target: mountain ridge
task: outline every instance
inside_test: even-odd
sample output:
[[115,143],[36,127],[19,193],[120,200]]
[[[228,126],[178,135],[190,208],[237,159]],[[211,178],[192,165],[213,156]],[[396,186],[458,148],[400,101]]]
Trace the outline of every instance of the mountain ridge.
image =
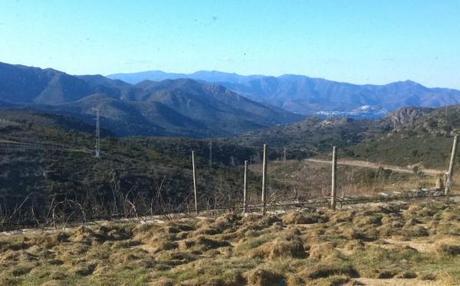
[[[406,106],[427,107],[437,107],[460,103],[460,91],[452,88],[428,87],[414,81],[409,80],[393,82],[384,85],[370,84],[356,84],[292,74],[285,74],[280,76],[244,75],[214,71],[200,71],[188,74],[172,73],[170,78],[186,78],[219,84],[255,101],[285,109],[291,112],[307,115],[318,114],[324,114],[333,115],[338,112],[342,115],[349,116],[356,116],[352,112],[368,105],[378,112],[369,112],[369,117],[380,117],[384,114]],[[143,80],[156,80],[155,73],[160,73],[159,70],[154,73],[146,72],[108,75],[109,78],[123,80],[134,83]],[[162,79],[168,78],[168,73],[161,72]]]
[[88,75],[74,76],[55,70],[0,63],[0,102],[2,106],[14,105],[35,107],[40,110],[64,114],[69,113],[88,122],[94,122],[95,109],[100,109],[102,123],[106,123],[114,134],[123,136],[138,135],[189,136],[195,137],[228,136],[258,128],[268,127],[275,124],[287,123],[300,119],[301,117],[278,108],[259,103],[246,98],[217,84],[179,79],[160,82],[146,82],[134,85],[118,80],[113,80],[100,75]]

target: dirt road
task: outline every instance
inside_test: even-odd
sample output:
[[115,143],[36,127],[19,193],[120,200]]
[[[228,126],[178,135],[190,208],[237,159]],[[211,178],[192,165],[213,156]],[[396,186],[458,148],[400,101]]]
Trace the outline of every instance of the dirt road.
[[[414,174],[414,171],[408,168],[403,167],[384,164],[375,163],[366,161],[344,159],[342,160],[338,160],[337,163],[339,165],[359,167],[366,168],[377,169],[382,168],[390,170],[401,173]],[[421,169],[420,171],[427,175],[436,176],[444,173],[445,171],[433,169]],[[331,161],[327,160],[315,159],[305,159],[306,162],[326,164],[331,164]]]

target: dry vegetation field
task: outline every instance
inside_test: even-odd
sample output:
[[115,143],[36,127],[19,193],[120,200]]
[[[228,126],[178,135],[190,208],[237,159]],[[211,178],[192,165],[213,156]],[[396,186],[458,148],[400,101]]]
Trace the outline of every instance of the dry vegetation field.
[[[309,162],[304,160],[289,160],[285,162],[279,161],[271,161],[268,168],[268,178],[269,198],[270,202],[291,201],[297,199],[301,201],[314,198],[329,197],[331,180],[331,165],[326,164]],[[337,185],[339,197],[346,196],[376,196],[382,192],[388,193],[406,191],[424,187],[431,188],[435,186],[436,182],[436,177],[423,174],[424,173],[401,173],[382,168],[378,169],[373,169],[364,167],[344,166],[339,165],[337,171]],[[258,188],[249,193],[250,203],[256,203],[260,200]],[[259,164],[250,165],[250,169],[256,173],[261,173],[262,166]]]
[[255,214],[244,216],[237,214],[227,214],[216,217],[190,217],[148,222],[104,222],[69,229],[0,234],[0,285],[223,285],[454,285],[460,285],[460,208],[456,202],[427,201],[415,203],[371,204],[351,207],[333,212],[327,209],[305,210],[262,216]]

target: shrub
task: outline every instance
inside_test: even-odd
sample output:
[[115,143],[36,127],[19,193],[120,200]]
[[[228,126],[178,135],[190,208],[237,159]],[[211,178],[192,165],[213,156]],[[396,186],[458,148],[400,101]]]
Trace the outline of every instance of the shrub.
[[289,212],[282,217],[282,220],[284,224],[310,224],[317,223],[321,221],[321,217],[317,215],[313,214],[301,214],[303,213],[292,211],[294,212]]
[[263,257],[267,258],[271,260],[276,259],[281,257],[304,258],[306,254],[305,250],[301,241],[297,239],[285,240],[279,238],[271,242],[266,243],[254,250],[251,254],[252,257]]
[[460,255],[460,241],[457,239],[443,239],[445,240],[437,241],[435,244],[435,248],[438,253],[442,255],[454,256],[459,255]]
[[276,286],[283,285],[285,280],[285,278],[280,274],[271,270],[261,269],[256,269],[250,272],[249,272],[247,276],[248,284],[252,286]]
[[305,270],[303,273],[306,277],[310,279],[314,279],[323,278],[336,275],[344,275],[352,278],[356,278],[360,276],[358,272],[354,267],[349,264],[319,264],[310,269]]

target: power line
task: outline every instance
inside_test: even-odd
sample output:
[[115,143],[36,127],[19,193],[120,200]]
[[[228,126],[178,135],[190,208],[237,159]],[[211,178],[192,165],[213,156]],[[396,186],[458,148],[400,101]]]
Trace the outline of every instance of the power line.
[[209,143],[209,167],[212,168],[213,162],[212,151],[213,153],[213,144],[212,139]]
[[98,109],[96,109],[96,137],[95,152],[95,156],[96,158],[100,158],[100,110]]

